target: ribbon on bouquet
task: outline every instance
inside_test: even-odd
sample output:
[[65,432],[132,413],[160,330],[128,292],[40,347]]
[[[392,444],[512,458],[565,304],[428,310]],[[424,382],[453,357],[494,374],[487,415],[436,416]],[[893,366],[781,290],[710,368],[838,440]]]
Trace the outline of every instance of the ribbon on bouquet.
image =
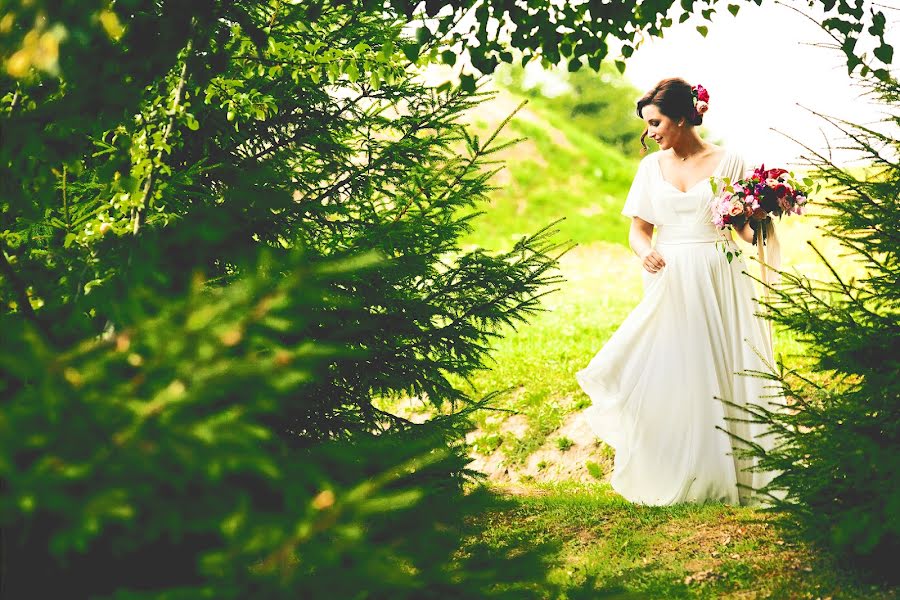
[[[765,222],[765,232],[760,231],[757,237],[758,260],[760,264],[760,278],[764,285],[762,290],[761,301],[767,301],[769,297],[768,285],[775,286],[781,279],[779,274],[781,259],[780,246],[771,216]],[[766,319],[770,348],[774,348],[773,343],[772,320]]]

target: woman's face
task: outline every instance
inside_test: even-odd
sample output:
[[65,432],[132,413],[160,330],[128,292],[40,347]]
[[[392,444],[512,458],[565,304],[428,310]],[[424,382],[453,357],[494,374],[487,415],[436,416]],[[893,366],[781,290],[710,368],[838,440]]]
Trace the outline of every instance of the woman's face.
[[659,145],[660,149],[664,150],[669,148],[676,144],[683,132],[684,127],[679,127],[677,122],[661,113],[656,105],[652,104],[648,104],[642,108],[641,115],[647,126],[648,130],[648,136],[654,140]]

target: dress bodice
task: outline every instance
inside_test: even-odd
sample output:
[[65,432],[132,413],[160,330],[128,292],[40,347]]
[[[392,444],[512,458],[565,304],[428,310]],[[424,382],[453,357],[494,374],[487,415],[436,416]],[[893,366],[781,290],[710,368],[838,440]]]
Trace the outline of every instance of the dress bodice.
[[[628,216],[637,216],[657,226],[659,230],[659,240],[667,243],[713,241],[722,238],[722,234],[712,223],[711,203],[714,194],[708,177],[700,180],[685,191],[681,191],[664,178],[659,162],[661,152],[655,152],[642,159],[622,212]],[[736,154],[725,148],[723,156],[711,175],[717,177],[730,177],[733,182],[743,175],[744,161]]]

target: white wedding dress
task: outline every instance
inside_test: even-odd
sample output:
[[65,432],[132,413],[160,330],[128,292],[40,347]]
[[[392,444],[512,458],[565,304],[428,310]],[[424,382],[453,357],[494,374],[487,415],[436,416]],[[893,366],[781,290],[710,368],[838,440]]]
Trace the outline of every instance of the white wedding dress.
[[[771,381],[738,373],[747,370],[767,371],[773,360],[766,322],[755,314],[761,307],[755,302],[754,282],[744,272],[748,265],[739,258],[729,263],[720,244],[726,236],[714,227],[709,204],[713,194],[708,178],[698,182],[684,193],[663,178],[658,151],[643,158],[621,213],[640,217],[658,227],[655,246],[667,265],[654,275],[643,269],[644,297],[590,363],[576,374],[577,381],[593,402],[583,413],[594,432],[616,451],[611,486],[629,501],[655,506],[686,502],[720,501],[731,504],[759,504],[761,499],[751,492],[771,480],[775,473],[746,471],[756,461],[735,456],[732,449],[743,445],[726,432],[770,449],[776,440],[760,424],[748,423],[749,414],[719,400],[724,398],[741,406],[751,402],[773,410],[784,401]],[[745,170],[741,156],[726,150],[713,175],[739,179]]]

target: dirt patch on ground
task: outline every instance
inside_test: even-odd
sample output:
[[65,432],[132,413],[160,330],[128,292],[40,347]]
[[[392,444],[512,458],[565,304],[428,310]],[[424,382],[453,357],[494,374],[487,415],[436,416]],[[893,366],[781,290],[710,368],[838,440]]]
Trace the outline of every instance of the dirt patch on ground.
[[[528,456],[524,464],[514,465],[509,461],[502,441],[492,452],[477,451],[476,442],[485,436],[496,436],[503,440],[521,439],[530,434],[528,419],[523,414],[496,413],[487,417],[490,432],[476,427],[465,436],[470,448],[469,455],[473,459],[468,468],[485,474],[488,481],[503,484],[521,484],[563,481],[594,482],[607,481],[612,470],[613,452],[595,436],[580,411],[566,416],[561,427],[550,435],[541,447]],[[391,413],[416,423],[422,423],[437,415],[436,409],[420,398],[404,398],[393,403],[390,407]]]
[[[612,468],[612,452],[598,440],[582,417],[580,412],[567,416],[559,429],[548,437],[544,444],[529,456],[524,464],[514,465],[508,460],[502,444],[487,456],[474,450],[469,453],[473,460],[468,467],[486,475],[489,481],[509,484],[563,481],[594,482],[607,480]],[[521,415],[512,415],[500,425],[499,435],[506,439],[521,438],[529,432],[527,420]],[[468,441],[472,442],[484,434],[477,429],[469,434]]]
[[[585,482],[607,481],[612,469],[612,452],[597,438],[580,412],[567,416],[562,427],[548,438],[547,442],[538,450],[529,456],[524,467],[524,472],[537,482],[563,480]],[[560,445],[560,440],[569,440],[571,445],[564,451]],[[588,463],[593,463],[596,467],[588,467]]]

